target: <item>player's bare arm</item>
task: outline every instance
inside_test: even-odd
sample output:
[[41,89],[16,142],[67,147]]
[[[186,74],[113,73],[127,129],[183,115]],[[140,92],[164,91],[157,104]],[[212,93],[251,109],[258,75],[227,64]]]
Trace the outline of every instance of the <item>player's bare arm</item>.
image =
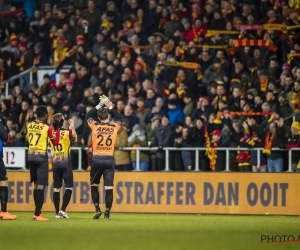
[[71,132],[72,138],[75,142],[77,139],[77,135],[74,124],[74,121],[71,119],[68,120],[69,124],[69,129]]

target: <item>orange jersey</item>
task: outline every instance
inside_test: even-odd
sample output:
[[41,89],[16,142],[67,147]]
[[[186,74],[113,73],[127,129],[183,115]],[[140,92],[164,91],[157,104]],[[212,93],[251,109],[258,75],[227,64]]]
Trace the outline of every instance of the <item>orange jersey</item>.
[[108,123],[104,123],[98,122],[92,119],[88,119],[88,124],[92,131],[92,145],[93,155],[96,156],[100,156],[113,155],[114,153],[114,148],[116,141],[118,131],[121,127],[120,123],[117,122],[112,124]]

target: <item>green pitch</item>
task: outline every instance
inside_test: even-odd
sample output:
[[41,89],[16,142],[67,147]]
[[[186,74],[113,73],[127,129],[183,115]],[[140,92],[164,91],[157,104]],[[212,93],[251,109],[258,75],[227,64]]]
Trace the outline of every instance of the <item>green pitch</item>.
[[91,219],[94,213],[69,213],[70,219],[55,219],[53,213],[44,213],[45,217],[49,218],[50,222],[37,222],[31,221],[32,213],[15,213],[20,217],[15,221],[0,221],[0,249],[7,250],[14,249],[45,250],[49,249],[54,250],[62,249],[67,250],[91,250],[95,249],[112,250],[149,250],[163,250],[167,249],[174,250],[191,250],[195,249],[208,250],[234,250],[285,249],[300,249],[300,242],[278,243],[272,244],[260,241],[263,234],[271,237],[277,235],[292,235],[297,241],[300,234],[300,219],[296,217],[254,216],[194,215],[147,214],[120,214],[112,213],[109,221],[102,218],[98,220]]

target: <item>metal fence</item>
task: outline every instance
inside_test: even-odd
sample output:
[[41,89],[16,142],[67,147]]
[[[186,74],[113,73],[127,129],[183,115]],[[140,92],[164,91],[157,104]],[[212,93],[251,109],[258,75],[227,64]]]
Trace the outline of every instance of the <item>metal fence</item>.
[[[24,76],[30,75],[29,76],[29,80],[30,84],[32,83],[33,79],[33,72],[36,71],[38,72],[40,70],[50,70],[55,71],[57,67],[53,66],[43,66],[35,67],[37,66],[32,66],[32,67],[16,75],[15,75],[8,79],[3,82],[2,84],[5,85],[5,95],[6,99],[7,97],[10,93],[11,88],[10,83],[15,81]],[[68,70],[73,66],[69,65],[66,65],[62,67],[61,70]]]
[[[170,167],[169,162],[170,152],[175,151],[189,151],[194,152],[195,156],[195,167],[194,172],[200,172],[199,159],[199,152],[202,151],[206,152],[206,148],[196,148],[192,147],[184,148],[171,147],[162,148],[165,154],[165,169],[162,171],[172,171]],[[235,152],[241,150],[253,151],[253,150],[257,151],[257,165],[260,165],[260,154],[263,148],[215,148],[216,151],[225,151],[226,159],[225,163],[225,168],[224,172],[230,172],[230,165],[229,156],[230,152]],[[134,150],[136,151],[136,170],[133,171],[140,171],[140,155],[141,151],[155,152],[159,149],[156,147],[126,147],[122,148],[117,148],[117,150],[131,151]],[[77,152],[78,156],[77,161],[78,159],[77,169],[74,171],[84,171],[82,164],[82,152],[86,153],[87,148],[77,147],[71,147],[71,152]],[[288,172],[293,172],[292,167],[292,151],[296,151],[300,153],[300,148],[288,149],[282,149],[274,148],[273,151],[279,151],[288,152]],[[4,147],[5,150],[9,150],[11,151],[23,149],[26,152],[28,148],[26,147]],[[12,169],[22,170],[26,171],[26,155],[25,153],[24,165],[20,166],[13,167]]]

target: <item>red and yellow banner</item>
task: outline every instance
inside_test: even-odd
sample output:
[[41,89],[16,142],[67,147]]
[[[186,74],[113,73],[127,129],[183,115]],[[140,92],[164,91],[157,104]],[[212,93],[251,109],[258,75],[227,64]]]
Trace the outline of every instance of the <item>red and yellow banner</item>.
[[[300,210],[300,202],[298,196],[300,185],[298,175],[293,173],[195,173],[191,172],[181,173],[164,172],[160,173],[116,172],[115,180],[113,212],[169,213],[247,214],[294,215],[298,215]],[[33,186],[29,181],[29,173],[19,172],[9,172],[9,203],[8,207],[10,211],[34,211],[34,204],[32,195],[33,191]],[[74,175],[74,192],[67,210],[78,212],[94,212],[94,208],[91,200],[88,172],[76,172]],[[46,200],[42,211],[54,211],[54,206],[52,202],[52,194],[53,190],[52,181],[50,181],[51,185],[46,189]],[[100,188],[100,199],[101,207],[104,211],[104,193],[102,188]],[[52,174],[50,174],[50,180],[52,180]]]

